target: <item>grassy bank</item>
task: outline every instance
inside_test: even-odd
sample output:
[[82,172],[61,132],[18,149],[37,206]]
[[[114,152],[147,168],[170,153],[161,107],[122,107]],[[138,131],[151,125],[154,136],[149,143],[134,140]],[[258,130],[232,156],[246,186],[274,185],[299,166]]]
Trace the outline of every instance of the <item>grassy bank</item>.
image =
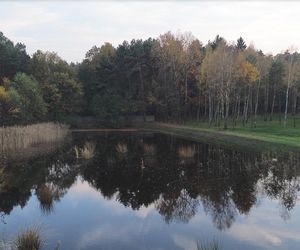
[[204,122],[194,122],[192,121],[185,124],[189,127],[199,129],[205,129],[228,135],[232,135],[241,137],[246,138],[259,140],[272,143],[276,143],[292,147],[300,147],[300,117],[295,118],[295,120],[292,118],[289,119],[285,128],[283,125],[283,121],[276,120],[270,121],[266,121],[261,117],[259,117],[256,123],[250,120],[247,124],[237,123],[235,126],[233,123],[229,123],[228,129],[218,128],[215,127],[209,128],[208,124]]
[[[201,142],[213,144],[219,144],[233,148],[245,148],[256,151],[267,150],[281,151],[300,150],[300,126],[295,128],[291,125],[290,125],[285,128],[277,121],[263,121],[263,119],[259,119],[256,124],[256,128],[250,121],[247,125],[237,124],[234,128],[233,124],[229,124],[228,130],[216,127],[209,127],[206,122],[198,122],[192,121],[188,122],[184,125],[179,125],[163,123],[156,123],[147,126],[148,129],[192,139]],[[292,124],[292,120],[291,122],[287,124]]]

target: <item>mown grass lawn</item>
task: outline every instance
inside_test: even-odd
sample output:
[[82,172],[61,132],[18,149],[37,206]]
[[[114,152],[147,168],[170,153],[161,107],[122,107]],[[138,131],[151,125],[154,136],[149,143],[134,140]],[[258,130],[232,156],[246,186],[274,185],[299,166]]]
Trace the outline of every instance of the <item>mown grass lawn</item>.
[[214,127],[216,126],[209,127],[207,122],[202,122],[190,121],[184,126],[202,130],[213,131],[222,134],[231,135],[259,140],[270,142],[278,143],[295,147],[300,147],[300,118],[299,116],[295,118],[295,128],[294,125],[294,119],[289,117],[286,128],[284,127],[283,122],[278,119],[278,115],[276,115],[272,121],[264,121],[263,117],[258,117],[257,121],[255,126],[253,119],[248,122],[244,127],[240,121],[234,127],[232,122],[229,122],[227,130],[224,129],[222,125],[219,127]]

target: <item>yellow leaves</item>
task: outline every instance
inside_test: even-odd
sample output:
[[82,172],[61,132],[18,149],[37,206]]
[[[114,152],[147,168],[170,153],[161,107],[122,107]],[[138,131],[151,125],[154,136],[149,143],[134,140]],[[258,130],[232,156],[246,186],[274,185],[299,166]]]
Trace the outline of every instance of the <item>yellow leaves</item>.
[[16,107],[8,107],[10,106],[9,101],[10,103],[11,99],[9,92],[2,86],[0,86],[0,105],[8,106],[6,108],[6,113],[13,116],[18,114],[20,110]]
[[11,116],[15,116],[20,113],[20,109],[16,107],[12,107],[8,110],[8,114],[13,115]]
[[147,100],[149,104],[154,104],[158,103],[158,99],[152,94],[148,95],[150,96],[147,96]]
[[240,68],[240,76],[245,79],[251,83],[252,83],[258,80],[259,75],[259,71],[258,70],[254,65],[249,62],[245,60],[245,61],[242,62]]
[[4,77],[2,80],[2,84],[3,86],[6,90],[9,89],[11,82],[7,77]]
[[201,65],[200,71],[201,73],[201,78],[202,76],[203,80],[210,81],[210,78],[212,78],[215,76],[216,76],[218,69],[217,64],[219,60],[217,57],[218,56],[216,52],[215,54],[210,48],[205,54],[205,56]]
[[8,93],[3,86],[0,86],[0,103],[6,103],[8,102],[10,98],[9,99],[9,95]]
[[298,80],[299,82],[300,76],[300,62],[298,61],[294,62],[291,66],[291,72],[290,72],[291,74],[290,78],[292,79],[290,79],[291,83],[290,84],[294,85]]

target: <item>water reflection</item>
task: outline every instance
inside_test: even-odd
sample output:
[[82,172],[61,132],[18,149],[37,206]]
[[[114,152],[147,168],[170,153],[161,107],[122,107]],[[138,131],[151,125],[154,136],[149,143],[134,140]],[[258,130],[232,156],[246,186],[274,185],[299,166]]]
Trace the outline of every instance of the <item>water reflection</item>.
[[279,201],[281,217],[285,220],[290,219],[290,213],[295,206],[299,191],[300,157],[293,153],[286,155],[277,155],[273,153],[256,153],[232,151],[219,147],[197,143],[157,134],[111,134],[107,135],[78,133],[73,135],[73,144],[60,149],[55,154],[29,161],[9,164],[5,163],[0,172],[0,213],[7,217],[16,206],[25,207],[31,196],[35,194],[40,204],[40,208],[44,216],[48,216],[55,211],[55,207],[60,201],[79,177],[101,193],[108,200],[113,199],[134,210],[150,207],[154,207],[167,223],[175,221],[187,223],[197,214],[197,210],[202,206],[205,213],[209,215],[216,228],[223,230],[230,228],[234,223],[238,215],[249,215],[255,205],[259,206],[259,199],[262,195]]

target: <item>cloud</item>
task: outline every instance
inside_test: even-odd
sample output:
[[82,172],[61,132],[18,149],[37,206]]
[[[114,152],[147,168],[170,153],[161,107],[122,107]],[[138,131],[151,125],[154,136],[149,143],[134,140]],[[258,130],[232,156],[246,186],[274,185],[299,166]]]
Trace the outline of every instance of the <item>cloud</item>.
[[276,206],[267,210],[256,210],[253,215],[242,222],[243,223],[237,222],[225,233],[229,236],[239,240],[248,242],[253,245],[261,247],[264,249],[281,246],[290,241],[300,241],[300,236],[298,232],[294,231],[292,226],[288,227],[284,226],[282,228],[283,223],[279,216],[276,213]]
[[174,32],[181,31],[190,31],[204,43],[215,38],[215,34],[220,34],[230,41],[235,41],[239,36],[243,36],[247,43],[254,41],[256,46],[264,51],[276,53],[286,49],[292,44],[300,49],[300,33],[296,31],[296,24],[300,23],[300,3],[295,1],[283,2],[225,1],[212,2],[200,1],[105,1],[95,2],[91,1],[33,2],[0,2],[0,30],[13,40],[26,43],[30,54],[38,49],[55,51],[69,61],[81,61],[88,49],[95,45],[100,45],[107,41],[111,42],[116,46],[124,40],[130,40],[134,38],[141,38],[156,37],[169,30]]
[[197,250],[197,241],[194,239],[189,238],[181,235],[176,234],[172,236],[175,244],[177,246],[181,249],[190,250]]
[[152,204],[147,207],[143,206],[138,210],[136,211],[136,215],[141,218],[145,219],[146,218],[156,211],[155,208],[154,204]]
[[265,229],[260,226],[253,225],[235,224],[231,229],[229,233],[233,237],[243,241],[250,241],[252,244],[257,245],[264,247],[268,246],[270,244],[274,246],[278,246],[282,244],[282,240],[280,236],[282,236],[270,230]]
[[112,198],[108,200],[102,196],[102,194],[88,183],[88,182],[78,179],[72,186],[68,191],[68,197],[73,200],[73,205],[77,207],[81,199],[88,199],[96,201],[102,206],[107,209],[114,212],[116,214],[121,215],[119,214],[133,213],[139,218],[145,219],[149,216],[156,212],[154,204],[149,205],[148,207],[142,206],[137,210],[133,211],[130,207],[126,207],[117,200],[118,194],[114,194]]
[[106,241],[119,241],[124,243],[129,241],[129,236],[133,229],[131,225],[121,228],[117,228],[110,225],[102,225],[101,227],[95,228],[87,232],[80,236],[78,249],[87,249],[88,247],[105,240]]
[[62,13],[50,11],[49,9],[44,6],[34,5],[30,4],[30,8],[28,8],[28,4],[24,3],[10,3],[2,2],[0,5],[1,6],[0,11],[1,16],[0,19],[1,20],[0,25],[1,29],[5,30],[9,33],[20,32],[26,30],[26,29],[31,30],[37,27],[45,27],[54,23],[59,22]]

